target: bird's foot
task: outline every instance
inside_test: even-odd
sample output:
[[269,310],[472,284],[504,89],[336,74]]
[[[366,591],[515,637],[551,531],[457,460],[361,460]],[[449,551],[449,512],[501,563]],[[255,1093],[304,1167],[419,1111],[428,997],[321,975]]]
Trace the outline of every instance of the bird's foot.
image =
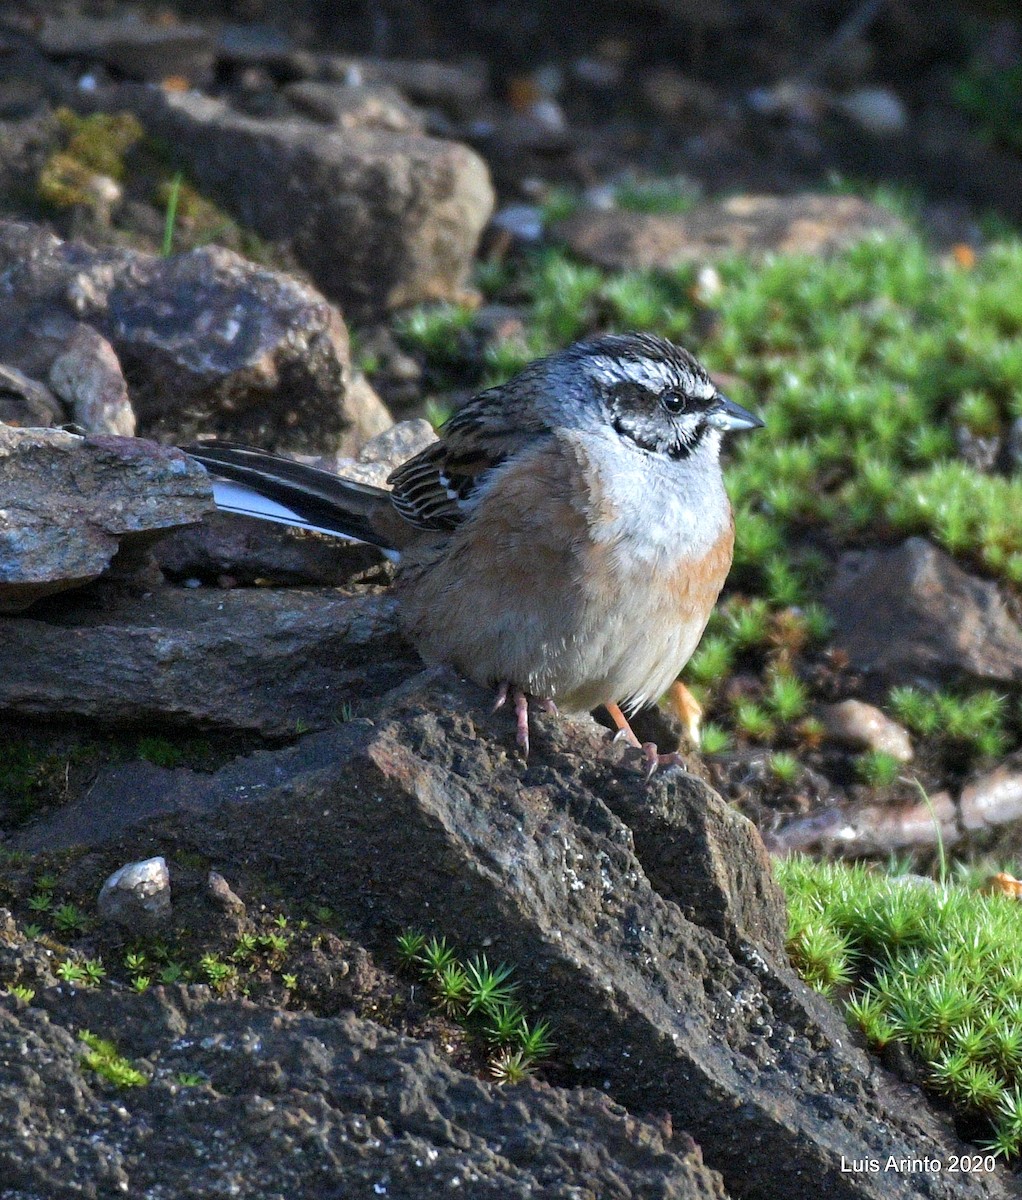
[[660,754],[655,743],[648,742],[641,745],[641,749],[644,755],[646,763],[645,779],[647,783],[660,768],[668,769],[674,767],[687,769],[682,755],[677,751]]
[[[516,716],[516,743],[521,750],[524,758],[528,759],[530,745],[528,711],[528,695],[519,689],[514,689],[509,681],[503,681],[498,686],[493,711],[498,711],[511,698]],[[550,698],[540,698],[536,701],[542,711],[556,715],[558,711],[555,702]]]
[[[677,751],[670,753],[660,754],[656,745],[652,742],[640,743],[626,718],[617,704],[609,703],[605,707],[618,728],[613,740],[623,739],[635,748],[642,751],[646,764],[645,777],[647,782],[659,768],[686,767],[683,758]],[[698,705],[688,692],[684,689],[695,708],[700,712]]]

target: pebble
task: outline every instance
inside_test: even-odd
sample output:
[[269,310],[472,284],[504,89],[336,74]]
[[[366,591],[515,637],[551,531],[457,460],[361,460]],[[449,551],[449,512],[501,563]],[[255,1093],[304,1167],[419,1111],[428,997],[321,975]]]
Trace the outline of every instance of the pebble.
[[171,891],[169,870],[163,856],[125,864],[109,876],[102,886],[97,899],[97,907],[101,918],[139,934],[149,933],[167,921],[171,911]]
[[914,756],[909,733],[900,725],[874,706],[855,699],[849,699],[836,704],[824,706],[819,715],[831,739],[854,748],[874,750],[889,754],[901,762],[910,762]]

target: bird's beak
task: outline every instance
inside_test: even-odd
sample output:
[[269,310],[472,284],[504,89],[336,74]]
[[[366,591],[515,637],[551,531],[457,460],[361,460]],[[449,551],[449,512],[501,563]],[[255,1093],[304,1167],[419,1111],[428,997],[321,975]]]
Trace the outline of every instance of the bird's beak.
[[730,432],[764,427],[765,422],[723,394],[718,392],[714,404],[707,412],[707,421],[710,426],[723,432]]

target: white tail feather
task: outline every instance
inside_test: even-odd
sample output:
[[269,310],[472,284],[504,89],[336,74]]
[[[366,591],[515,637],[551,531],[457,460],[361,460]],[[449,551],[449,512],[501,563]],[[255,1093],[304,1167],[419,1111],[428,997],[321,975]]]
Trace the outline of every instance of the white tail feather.
[[[218,509],[240,515],[244,515],[309,531],[320,533],[349,542],[360,540],[334,530],[313,524],[282,503],[269,498],[241,483],[214,477],[212,481],[214,499]],[[380,553],[393,562],[400,561],[400,552],[379,547]]]

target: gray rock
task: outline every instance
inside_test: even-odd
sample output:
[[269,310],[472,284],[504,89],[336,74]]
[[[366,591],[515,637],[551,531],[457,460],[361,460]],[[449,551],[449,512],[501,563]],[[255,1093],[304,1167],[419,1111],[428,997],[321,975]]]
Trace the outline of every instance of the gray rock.
[[489,73],[483,61],[456,63],[427,60],[367,58],[325,55],[317,59],[315,70],[325,78],[351,83],[389,85],[415,103],[446,110],[456,117],[466,118],[474,116],[489,90]]
[[55,393],[70,407],[75,424],[91,434],[105,433],[128,437],[135,436],[136,418],[129,399],[127,387],[118,359],[110,343],[89,325],[81,325],[72,336],[66,349],[53,361],[48,377]]
[[1017,764],[1005,764],[971,782],[964,788],[960,798],[960,817],[963,828],[968,831],[983,830],[1022,819],[1022,775]]
[[60,403],[48,387],[11,366],[0,364],[0,423],[22,427],[48,427],[53,424],[63,422],[64,414]]
[[283,90],[285,96],[303,115],[348,130],[379,130],[402,133],[422,132],[424,123],[420,114],[406,102],[396,90],[385,85],[357,85],[311,81],[299,81],[288,85]]
[[143,435],[183,439],[210,433],[269,446],[353,451],[392,422],[382,405],[370,393],[351,403],[347,331],[337,311],[315,290],[291,277],[253,265],[231,251],[211,246],[169,258],[63,242],[36,226],[0,222],[0,268],[5,317],[0,333],[0,357],[35,378],[47,377],[58,359],[69,353],[79,359],[77,383],[62,364],[57,379],[76,403],[81,402],[76,387],[102,409],[104,388],[116,386],[113,366],[92,343],[92,368],[101,376],[93,388],[82,383],[81,324],[91,327],[110,342],[128,383],[132,404]]
[[104,883],[97,898],[97,908],[101,919],[121,926],[138,935],[151,934],[168,921],[171,914],[171,888],[170,875],[165,859],[161,856],[126,864],[111,874]]
[[[4,481],[0,519],[0,612],[18,612],[43,596],[73,588],[101,576],[117,554],[137,553],[171,528],[196,522],[213,508],[208,479],[192,460],[174,449],[131,439],[104,437],[83,438],[58,430],[19,430],[0,425],[0,475]],[[1,631],[7,635],[18,625],[7,621]],[[52,664],[59,675],[59,659]]]
[[917,536],[892,549],[847,552],[841,558],[825,601],[835,623],[832,644],[846,653],[853,668],[903,683],[918,680],[946,681],[957,676],[1012,684],[1022,680],[1022,631],[1011,618],[995,583],[968,575],[948,555]]
[[158,81],[171,76],[181,76],[193,80],[202,80],[210,74],[213,64],[214,40],[206,29],[198,25],[176,24],[162,25],[143,21],[131,16],[103,18],[64,14],[45,19],[36,36],[37,42],[44,54],[54,57],[93,58],[134,79]]
[[[853,1044],[838,1014],[796,979],[784,961],[782,907],[754,829],[702,785],[678,771],[642,787],[639,755],[607,740],[591,721],[538,716],[528,768],[514,754],[511,722],[480,692],[435,669],[413,678],[366,711],[372,715],[275,753],[231,764],[214,776],[164,771],[165,799],[190,789],[187,812],[143,820],[137,839],[186,837],[191,850],[271,875],[282,896],[308,897],[311,882],[342,923],[390,943],[394,929],[425,922],[460,946],[489,946],[494,957],[529,965],[521,977],[522,1003],[554,1021],[561,1065],[577,1089],[597,1085],[617,1105],[654,1113],[697,1139],[705,1158],[735,1196],[801,1196],[806,1178],[828,1197],[967,1198],[1004,1195],[996,1176],[847,1172],[841,1159],[917,1155],[920,1144],[945,1161],[960,1149],[952,1133]],[[177,1058],[159,1057],[171,1069],[204,1071],[220,1097],[265,1092],[265,1059],[281,1063],[278,1097],[307,1095],[318,1087],[301,1063],[330,1064],[330,1048],[307,1060],[278,1041],[294,1017],[269,1013],[239,1054],[237,1036],[173,1023]],[[401,1076],[405,1113],[452,1094],[420,1060],[418,1080]],[[51,1010],[104,1033],[89,995],[55,1000]],[[152,1052],[153,1030],[121,1020],[124,1053]],[[547,1089],[520,1089],[519,1131],[528,1120],[533,1096]],[[314,1022],[308,1028],[318,1047],[333,1045],[331,1027]],[[375,1110],[410,1134],[406,1120],[384,1106]],[[171,1137],[178,1126],[163,1115],[160,1136]],[[375,1084],[370,1091],[379,1107],[388,1091]],[[72,1130],[89,1127],[86,1105]],[[503,1142],[512,1162],[518,1141]]]
[[165,587],[140,598],[113,595],[102,605],[66,602],[58,611],[0,623],[0,658],[6,665],[0,679],[0,712],[27,715],[78,714],[111,726],[151,721],[169,725],[257,731],[270,736],[293,736],[298,730],[329,727],[374,692],[388,687],[419,660],[397,635],[393,599],[385,596],[345,596],[331,590],[189,589]]
[[580,257],[612,271],[648,268],[668,269],[738,253],[761,255],[769,252],[827,254],[840,250],[876,231],[903,232],[904,224],[886,209],[857,197],[807,193],[783,197],[744,195],[700,204],[683,214],[655,214],[616,210],[584,210],[556,224],[551,233]]
[[853,748],[874,750],[889,754],[902,762],[910,762],[914,756],[911,741],[907,730],[874,706],[855,699],[849,699],[836,704],[822,706],[818,713],[830,738]]
[[493,192],[484,161],[464,146],[416,134],[332,129],[302,120],[260,120],[237,113],[220,102],[194,93],[165,93],[126,85],[90,102],[131,108],[151,134],[173,141],[199,185],[224,203],[242,224],[273,240],[287,241],[316,284],[352,317],[364,318],[419,301],[457,296],[463,288],[480,235],[493,208]]
[[232,889],[223,875],[215,871],[210,871],[207,877],[206,886],[207,893],[217,907],[226,912],[236,915],[243,915],[245,911],[245,906],[243,902]]
[[362,463],[380,463],[393,470],[437,440],[437,434],[428,421],[420,418],[399,422],[367,442],[358,455],[358,461]]
[[[293,587],[297,586],[338,587],[365,582],[381,583],[390,579],[393,571],[377,547],[233,514],[217,512],[206,517],[200,524],[174,531],[154,548],[154,557],[161,570],[174,582],[200,581],[224,586]],[[374,471],[374,477],[364,482],[381,483],[388,472],[385,467]]]
[[930,804],[863,804],[849,810],[833,809],[807,817],[799,817],[778,829],[770,838],[770,847],[779,852],[812,850],[845,854],[849,857],[881,857],[916,848],[937,846],[940,841],[947,848],[962,840],[962,831],[958,826],[958,810],[949,792],[936,792],[930,798]]
[[[728,1200],[720,1176],[705,1165],[691,1138],[649,1118],[639,1119],[592,1088],[563,1088],[534,1084],[502,1089],[448,1065],[430,1044],[394,1033],[349,1012],[328,1019],[212,999],[201,988],[153,988],[143,996],[47,993],[35,1007],[0,1006],[0,1164],[6,1197],[14,1198],[125,1195],[196,1196],[196,1178],[239,1180],[247,1200],[316,1200],[345,1196],[430,1200],[444,1194],[496,1200],[534,1200],[538,1197],[660,1197],[672,1200]],[[147,1086],[113,1092],[82,1066],[77,1031],[84,1027],[107,1039],[151,1076]],[[187,1087],[178,1082],[184,1074],[209,1082]]]

